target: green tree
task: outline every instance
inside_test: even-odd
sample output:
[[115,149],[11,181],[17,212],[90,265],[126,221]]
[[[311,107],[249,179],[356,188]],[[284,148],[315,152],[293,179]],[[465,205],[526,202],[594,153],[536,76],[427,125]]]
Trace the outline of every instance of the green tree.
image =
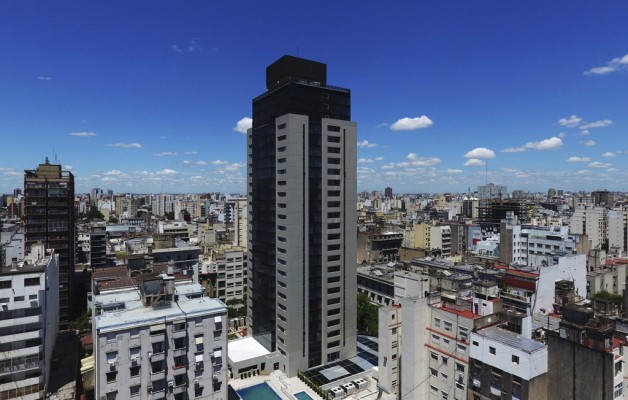
[[357,297],[357,327],[358,333],[370,336],[378,336],[378,306],[370,301],[367,294],[360,292]]
[[86,216],[86,217],[88,221],[95,220],[104,220],[104,215],[99,211],[97,207],[93,206],[91,206],[89,211]]
[[605,290],[603,290],[594,294],[592,297],[598,299],[611,301],[615,303],[616,305],[621,306],[623,299],[622,295],[617,294],[613,294]]
[[170,220],[174,220],[175,219],[174,212],[166,212],[164,215],[165,218]]
[[119,222],[118,218],[113,215],[110,215],[109,220],[110,223],[117,223]]

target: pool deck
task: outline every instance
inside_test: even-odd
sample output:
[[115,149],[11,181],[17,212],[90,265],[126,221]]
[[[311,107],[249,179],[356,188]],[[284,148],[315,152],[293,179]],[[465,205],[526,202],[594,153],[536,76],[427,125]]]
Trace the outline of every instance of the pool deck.
[[[265,382],[284,400],[297,400],[293,394],[304,391],[315,400],[321,400],[323,399],[297,377],[287,378],[281,371],[275,371],[268,375],[259,375],[244,379],[230,379],[229,384],[237,391],[241,389],[249,387]],[[376,400],[378,391],[372,378],[368,378],[369,386],[365,389],[355,393],[350,396],[346,396],[345,399],[353,399]],[[387,395],[381,398],[384,399],[389,397]]]

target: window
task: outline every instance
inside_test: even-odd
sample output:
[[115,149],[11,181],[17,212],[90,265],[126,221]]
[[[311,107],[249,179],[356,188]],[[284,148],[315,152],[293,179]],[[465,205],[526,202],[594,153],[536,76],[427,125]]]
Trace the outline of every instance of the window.
[[24,286],[38,286],[40,283],[40,278],[38,277],[36,278],[26,278],[24,281]]
[[136,338],[140,336],[140,329],[138,328],[132,328],[130,332],[130,337],[132,338]]
[[464,365],[460,363],[456,363],[456,371],[464,373],[465,369],[465,366]]
[[132,377],[136,377],[140,375],[140,366],[130,367],[130,376]]
[[434,326],[436,327],[440,327],[441,323],[441,320],[437,318],[435,318],[434,321]]
[[489,346],[489,352],[491,355],[495,355],[496,353],[496,348]]
[[139,396],[140,389],[140,385],[135,385],[130,387],[130,393],[131,397],[138,396]]
[[448,375],[444,373],[441,373],[441,377],[442,381],[446,382],[448,379]]
[[462,345],[463,344],[458,344],[457,347],[457,352],[460,353],[464,354],[465,353],[467,349],[466,346]]
[[452,331],[452,323],[450,322],[445,322],[444,325],[445,326],[445,330],[450,331]]
[[448,357],[442,356],[441,355],[442,363],[445,365],[449,364],[448,363]]
[[[278,125],[277,129],[280,130],[282,130],[286,128],[286,123],[284,123],[279,125]],[[283,139],[280,138],[279,140],[281,140],[285,139],[285,135],[284,134]]]
[[174,330],[178,332],[178,331],[182,331],[186,329],[187,328],[187,324],[184,322],[182,323],[180,323],[174,324]]
[[329,212],[328,214],[328,218],[340,218],[340,212]]
[[135,347],[133,347],[129,349],[130,358],[133,359],[138,358],[140,355],[141,347],[139,346]]
[[518,366],[519,362],[519,357],[515,355],[512,355],[512,360],[513,364],[517,364]]
[[111,372],[107,372],[106,375],[107,383],[115,383],[117,379],[117,371],[109,371]]
[[12,287],[12,281],[10,280],[2,280],[4,281],[0,281],[0,289],[8,289]]
[[14,302],[23,301],[24,301],[25,297],[24,299],[24,296],[15,296],[14,298]]
[[436,369],[432,368],[430,368],[430,372],[432,376],[437,377],[438,377],[438,373]]
[[440,337],[434,334],[432,334],[432,342],[436,344],[440,343]]
[[431,359],[437,361],[438,361],[438,355],[436,353],[432,352],[430,352]]
[[340,334],[340,330],[332,330],[334,331],[330,331],[327,335],[328,338],[334,337],[339,335]]
[[340,175],[340,169],[336,169],[330,168],[327,170],[327,174],[330,175]]
[[338,126],[333,125],[329,125],[327,129],[329,130],[327,131],[334,132],[340,132],[340,127]]
[[474,346],[478,347],[479,346],[479,342],[475,341],[472,342]]
[[29,295],[29,300],[37,300],[38,296],[37,294],[31,294],[33,295]]

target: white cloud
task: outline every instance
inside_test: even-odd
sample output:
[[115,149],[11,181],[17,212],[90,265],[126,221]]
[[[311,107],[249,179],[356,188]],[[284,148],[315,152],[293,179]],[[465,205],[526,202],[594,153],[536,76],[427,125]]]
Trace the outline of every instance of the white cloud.
[[377,128],[380,128],[385,127],[389,125],[387,122],[384,122],[379,124],[375,127]]
[[46,81],[50,81],[53,79],[49,76],[38,76],[37,79],[39,80]]
[[186,155],[195,155],[199,153],[196,151],[187,151],[183,153]]
[[198,162],[197,160],[194,164],[198,166],[203,166],[207,165],[207,162],[200,160]]
[[377,147],[377,144],[375,143],[370,143],[368,140],[358,141],[357,146],[359,148],[372,148]]
[[614,152],[606,152],[602,154],[602,157],[609,158],[616,157],[618,154]]
[[178,53],[186,52],[190,53],[199,51],[201,50],[200,43],[200,39],[198,38],[191,38],[187,44],[181,45],[174,44],[170,46],[170,49]]
[[119,170],[115,170],[115,169],[103,173],[102,175],[109,176],[115,176],[120,175],[123,173]]
[[422,116],[418,117],[411,118],[405,117],[398,120],[390,126],[390,129],[395,131],[414,130],[423,129],[429,127],[433,125],[433,121],[423,114]]
[[591,162],[588,166],[589,168],[593,168],[604,169],[612,167],[612,164],[608,163],[604,163],[595,161],[596,162]]
[[590,134],[590,131],[587,129],[585,129],[581,131],[580,134],[582,136],[586,136]]
[[447,169],[447,173],[450,174],[459,174],[463,172],[463,170],[459,169]]
[[161,153],[156,153],[152,155],[159,157],[170,156],[176,156],[179,154],[175,152],[159,152]]
[[511,153],[524,152],[526,149],[523,147],[508,147],[506,148],[501,150],[501,152],[507,153]]
[[583,122],[582,118],[581,118],[576,115],[572,115],[568,118],[562,118],[558,120],[559,125],[565,127],[572,128],[576,127],[582,123]]
[[174,170],[170,169],[164,169],[155,173],[157,174],[155,175],[166,176],[173,176],[178,174],[178,172]]
[[372,163],[375,161],[372,159],[361,158],[356,162],[361,163]]
[[590,174],[590,171],[586,170],[580,170],[576,172],[576,174],[581,175],[585,175]]
[[7,171],[9,172],[4,172],[4,176],[11,177],[17,177],[23,175],[18,172],[14,171]]
[[70,136],[83,137],[92,137],[96,136],[96,133],[88,131],[84,131],[86,132],[73,132],[69,133]]
[[587,130],[591,128],[596,128],[607,127],[613,125],[613,121],[609,119],[604,119],[606,120],[600,120],[589,123],[587,123],[583,125],[581,125],[579,129],[583,130]]
[[138,143],[115,143],[113,144],[107,144],[108,147],[129,148],[141,148],[142,146]]
[[481,166],[485,166],[486,162],[482,160],[474,158],[471,158],[465,162],[464,165],[465,166],[475,166],[473,167]]
[[375,161],[381,161],[385,159],[382,157],[377,157],[376,156]]
[[555,150],[560,148],[563,146],[563,142],[561,138],[557,137],[553,137],[537,142],[529,142],[524,145],[525,148],[533,149],[538,150]]
[[228,161],[220,160],[214,160],[216,161],[212,161],[211,164],[216,165],[222,165],[229,164],[229,162]]
[[389,163],[391,164],[386,164],[381,167],[381,169],[393,169],[395,168],[395,164]]
[[566,136],[566,134],[564,132],[560,132],[558,136],[560,138],[565,138]]
[[464,156],[465,158],[478,159],[490,159],[495,158],[495,154],[493,150],[486,148],[482,147],[478,147],[467,152]]
[[252,126],[252,118],[248,117],[243,117],[243,118],[239,120],[233,130],[239,132],[246,135],[248,128],[249,130]]
[[71,165],[66,165],[65,167],[64,165],[64,170],[71,171],[75,170],[73,169],[75,168]]
[[622,57],[613,58],[613,59],[606,63],[606,65],[598,67],[594,67],[584,72],[584,75],[604,75],[615,72],[628,70],[628,53]]
[[567,159],[567,162],[590,162],[592,158],[588,157],[584,157],[572,156]]
[[592,140],[589,140],[585,142],[584,141],[583,145],[588,147],[595,146],[597,143],[596,142]]

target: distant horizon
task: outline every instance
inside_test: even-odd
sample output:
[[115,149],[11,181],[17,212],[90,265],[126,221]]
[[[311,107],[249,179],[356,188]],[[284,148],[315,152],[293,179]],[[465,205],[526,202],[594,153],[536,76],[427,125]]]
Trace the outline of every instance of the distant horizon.
[[10,2],[0,5],[0,51],[9,62],[0,64],[0,108],[2,112],[0,162],[0,194],[23,186],[23,169],[34,169],[47,156],[75,174],[77,192],[108,186],[117,191],[174,192],[246,191],[246,131],[251,125],[251,100],[265,92],[265,68],[286,53],[326,64],[328,84],[351,89],[352,120],[358,123],[358,191],[389,186],[400,192],[461,193],[490,181],[527,191],[542,192],[548,188],[594,191],[601,186],[613,191],[628,191],[628,89],[628,48],[628,2],[615,0],[599,3],[428,2],[387,5],[323,1],[312,7],[307,4],[283,4],[211,2],[161,3],[143,1],[122,3],[36,2]]

